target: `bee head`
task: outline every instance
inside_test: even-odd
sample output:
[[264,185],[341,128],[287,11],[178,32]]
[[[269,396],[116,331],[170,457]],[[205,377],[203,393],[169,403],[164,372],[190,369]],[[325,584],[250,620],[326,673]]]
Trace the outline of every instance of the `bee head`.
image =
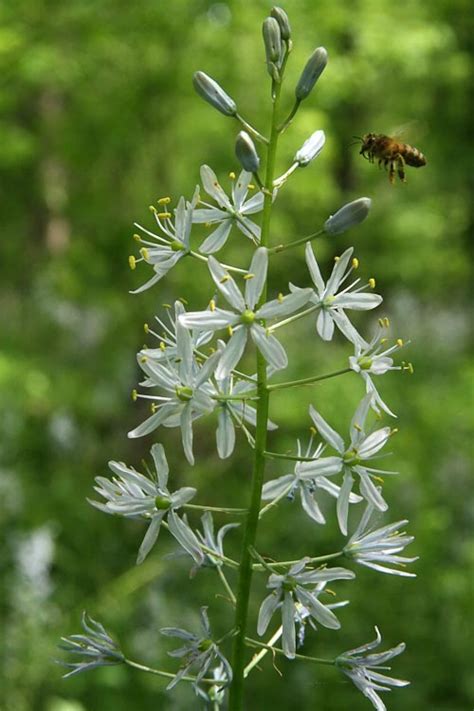
[[375,141],[376,135],[375,133],[366,133],[362,138],[362,145],[360,153],[362,153],[372,147]]

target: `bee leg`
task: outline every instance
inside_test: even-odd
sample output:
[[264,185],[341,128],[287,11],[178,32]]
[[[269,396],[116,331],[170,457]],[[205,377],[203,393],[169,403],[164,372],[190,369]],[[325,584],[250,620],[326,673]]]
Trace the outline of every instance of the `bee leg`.
[[390,161],[389,176],[389,180],[391,184],[393,184],[395,179],[395,166],[393,161]]
[[397,170],[399,178],[401,182],[406,182],[404,167],[405,163],[403,158],[400,154],[397,159]]

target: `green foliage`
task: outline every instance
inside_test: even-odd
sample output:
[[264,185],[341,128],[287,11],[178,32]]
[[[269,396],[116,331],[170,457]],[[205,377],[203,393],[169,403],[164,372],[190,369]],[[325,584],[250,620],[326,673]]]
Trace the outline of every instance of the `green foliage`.
[[[3,542],[0,606],[5,643],[0,652],[0,705],[8,711],[61,711],[189,708],[188,691],[179,689],[171,700],[160,680],[120,668],[106,669],[64,682],[51,662],[59,636],[77,631],[83,607],[113,631],[130,657],[155,665],[168,649],[156,630],[166,624],[195,627],[197,610],[213,592],[213,577],[201,571],[191,592],[178,584],[189,562],[162,560],[174,547],[165,539],[141,568],[133,567],[141,526],[101,515],[86,503],[95,474],[105,473],[108,458],[140,462],[149,442],[127,440],[125,435],[145,414],[128,399],[139,375],[133,356],[145,337],[138,324],[178,293],[201,307],[197,293],[206,268],[195,277],[184,259],[165,284],[135,298],[126,294],[147,277],[127,271],[133,220],[151,224],[147,206],[163,195],[192,194],[202,162],[210,164],[220,177],[238,168],[232,149],[238,124],[216,113],[193,93],[191,78],[196,69],[210,72],[261,130],[268,124],[268,83],[259,26],[272,4],[178,0],[170,4],[141,0],[131,4],[6,0],[0,9],[1,136],[0,171],[2,218],[0,309],[3,315],[0,383],[4,412],[0,422],[0,524]],[[420,555],[415,582],[360,572],[358,586],[347,584],[352,606],[341,613],[342,634],[320,630],[308,643],[308,654],[337,653],[369,639],[376,623],[390,646],[404,639],[409,649],[397,666],[397,675],[414,680],[410,688],[390,699],[390,709],[448,711],[469,707],[474,693],[467,625],[472,613],[473,556],[468,443],[473,421],[467,398],[471,385],[468,283],[472,254],[472,143],[468,111],[472,12],[464,0],[402,3],[369,0],[320,4],[306,0],[286,5],[297,42],[287,70],[288,110],[293,98],[291,89],[314,46],[324,45],[330,54],[328,68],[281,143],[287,160],[314,129],[324,128],[328,139],[321,157],[286,185],[272,226],[276,241],[296,238],[321,225],[342,203],[366,194],[374,200],[371,215],[361,228],[315,245],[326,263],[354,242],[363,273],[376,276],[396,335],[412,341],[406,355],[416,365],[413,379],[393,373],[384,377],[383,393],[400,417],[400,433],[392,445],[399,479],[387,481],[393,519],[407,517],[416,540],[409,554]],[[266,673],[254,677],[255,708],[367,708],[366,702],[330,671],[278,662],[286,676],[283,683],[266,660]],[[274,397],[272,417],[286,430],[278,449],[285,452],[310,424],[306,405],[320,403],[326,417],[344,432],[352,406],[361,396],[360,383],[349,376]],[[385,174],[359,157],[351,137],[370,131],[385,132],[414,119],[425,129],[420,138],[406,136],[428,156],[427,168],[407,171],[408,184],[391,186]],[[229,505],[243,505],[241,481],[249,479],[241,452],[228,467],[217,465],[212,424],[199,424],[197,463],[190,475],[209,502],[225,487]],[[316,529],[288,505],[270,515],[258,549],[300,555],[288,532],[295,527],[314,542],[314,556],[329,549],[339,537],[335,528]],[[306,323],[285,337],[294,376],[344,367],[348,348],[337,342],[330,349],[306,348]],[[36,584],[32,564],[21,564],[26,542],[47,529],[54,546],[46,589]],[[177,487],[191,481],[171,430],[166,443],[172,470],[183,472]],[[275,288],[303,261],[286,253],[275,259]],[[244,239],[236,233],[228,254],[247,263]],[[216,623],[225,633],[232,619],[230,614]]]

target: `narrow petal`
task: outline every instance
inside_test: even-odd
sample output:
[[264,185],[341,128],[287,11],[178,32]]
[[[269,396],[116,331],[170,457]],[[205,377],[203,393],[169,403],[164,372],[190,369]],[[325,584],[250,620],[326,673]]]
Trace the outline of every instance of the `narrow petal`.
[[311,418],[316,428],[325,441],[329,443],[338,453],[343,454],[345,450],[344,442],[342,438],[324,419],[314,407],[310,404],[309,413]]
[[241,325],[239,328],[235,329],[233,334],[223,350],[219,363],[216,370],[216,378],[220,380],[228,376],[238,363],[244,351],[247,340],[247,328]]
[[271,592],[263,601],[260,607],[258,618],[257,633],[261,636],[265,634],[271,618],[278,607],[280,603],[280,595]]
[[334,332],[334,322],[332,317],[332,313],[329,309],[321,308],[318,315],[316,324],[318,333],[323,340],[328,341],[332,339]]
[[283,629],[282,638],[282,646],[285,656],[290,659],[294,659],[296,650],[295,619],[295,605],[291,592],[285,592],[282,608],[282,625]]
[[292,486],[294,480],[294,476],[291,474],[289,474],[273,480],[267,482],[263,485],[262,494],[262,500],[268,500],[273,499],[281,495],[286,490],[289,492]]
[[178,542],[192,557],[198,565],[201,565],[204,560],[204,555],[201,550],[198,539],[190,528],[175,512],[171,510],[168,516],[168,524],[170,532]]
[[336,295],[334,302],[333,301],[335,307],[343,309],[345,308],[349,309],[362,311],[374,309],[381,304],[383,300],[380,295],[369,293],[352,293],[348,292],[342,294]]
[[360,492],[369,503],[377,509],[381,511],[385,511],[388,509],[388,505],[384,499],[380,492],[380,488],[375,485],[369,475],[363,472],[362,467],[357,467],[356,470],[360,477]]
[[391,435],[391,427],[384,427],[374,432],[365,438],[360,446],[359,445],[358,451],[360,458],[365,459],[373,457],[387,442]]
[[153,459],[158,481],[159,487],[163,489],[167,486],[169,470],[164,448],[162,444],[154,444],[151,449],[151,454]]
[[307,608],[311,615],[313,617],[323,626],[330,629],[339,629],[341,625],[335,614],[327,607],[320,602],[315,596],[305,589],[297,585],[296,591],[296,595],[299,601]]
[[229,210],[232,210],[232,206],[228,197],[220,185],[214,172],[208,165],[202,165],[200,171],[201,179],[204,189],[208,195],[214,198],[219,205]]
[[247,276],[254,275],[246,279],[245,290],[245,301],[248,308],[254,310],[262,292],[264,286],[266,282],[268,266],[268,253],[265,247],[261,247],[256,250],[252,259]]
[[166,421],[170,417],[180,412],[182,406],[181,404],[169,403],[162,407],[133,430],[129,432],[127,436],[130,438],[137,438],[148,434]]
[[232,197],[236,210],[240,212],[244,201],[246,196],[248,192],[248,187],[252,179],[252,173],[243,170],[238,177],[233,183],[232,188]]
[[288,359],[285,350],[278,340],[272,335],[267,333],[267,332],[261,325],[253,323],[250,329],[251,335],[254,342],[269,365],[277,370],[285,368],[288,363]]
[[347,527],[349,503],[349,497],[352,490],[353,482],[353,477],[350,471],[346,470],[337,503],[337,516],[340,529],[343,535],[347,535]]
[[314,494],[310,492],[307,486],[301,486],[300,490],[302,506],[304,510],[311,519],[320,524],[325,524],[326,520],[322,512],[314,498]]
[[180,419],[182,441],[183,447],[186,458],[190,465],[194,465],[193,444],[192,415],[192,409],[189,403],[183,408]]
[[225,219],[204,241],[199,248],[199,252],[203,254],[211,254],[221,249],[226,242],[230,233],[232,226],[232,221],[229,219]]
[[221,459],[227,459],[232,453],[235,446],[235,429],[232,418],[227,409],[225,408],[220,408],[218,415],[218,425],[216,433],[216,441],[218,454]]
[[343,278],[350,259],[354,250],[351,246],[345,251],[335,263],[330,277],[326,286],[326,294],[335,295]]
[[227,310],[217,308],[213,311],[209,310],[192,312],[188,312],[179,317],[180,321],[186,328],[200,330],[208,330],[213,331],[232,326],[239,320],[239,315]]
[[305,256],[307,265],[312,279],[320,295],[322,295],[325,289],[325,285],[318,265],[313,251],[310,242],[307,242],[305,250]]
[[246,305],[241,293],[234,280],[215,258],[210,256],[208,260],[208,266],[212,277],[217,287],[231,306],[237,311],[241,313],[246,309]]
[[145,559],[155,543],[158,537],[162,520],[165,512],[163,512],[153,517],[153,518],[148,528],[139,550],[136,563],[141,564]]

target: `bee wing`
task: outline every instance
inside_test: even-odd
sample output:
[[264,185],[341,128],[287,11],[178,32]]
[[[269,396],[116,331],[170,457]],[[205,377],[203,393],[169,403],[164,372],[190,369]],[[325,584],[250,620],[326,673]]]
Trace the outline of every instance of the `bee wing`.
[[428,126],[426,122],[418,119],[414,119],[393,128],[388,132],[389,136],[396,140],[401,140],[410,143],[415,143],[428,132]]

